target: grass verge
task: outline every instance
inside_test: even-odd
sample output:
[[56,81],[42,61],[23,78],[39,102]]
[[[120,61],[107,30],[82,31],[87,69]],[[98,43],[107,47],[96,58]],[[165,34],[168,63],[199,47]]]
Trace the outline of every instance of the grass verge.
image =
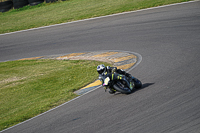
[[[0,63],[0,131],[4,129],[19,123],[35,116],[48,110],[72,99],[78,96],[72,92],[79,89],[84,86],[98,78],[98,74],[96,71],[96,66],[103,62],[91,61],[87,61],[81,60],[73,61],[65,60],[67,61],[55,60],[26,60],[22,61],[14,61],[4,62]],[[106,62],[105,65],[109,65]]]
[[0,13],[0,34],[3,33],[11,32],[16,31],[33,28],[50,25],[61,23],[78,20],[95,17],[107,15],[122,12],[135,10],[152,7],[169,4],[183,2],[188,1],[190,0],[70,0],[66,1],[59,1],[55,3],[45,3],[35,6],[27,6],[21,9],[17,9],[9,11],[10,12]]

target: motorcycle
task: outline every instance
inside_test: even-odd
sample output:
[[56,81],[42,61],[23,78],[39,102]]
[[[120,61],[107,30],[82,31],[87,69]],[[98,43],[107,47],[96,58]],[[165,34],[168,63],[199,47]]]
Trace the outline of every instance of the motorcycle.
[[142,87],[142,83],[139,79],[132,77],[131,79],[125,76],[123,76],[123,78],[116,80],[110,80],[111,75],[109,75],[104,79],[104,83],[103,86],[105,87],[105,91],[109,88],[111,90],[123,93],[124,94],[129,94],[133,92],[137,89],[141,88]]

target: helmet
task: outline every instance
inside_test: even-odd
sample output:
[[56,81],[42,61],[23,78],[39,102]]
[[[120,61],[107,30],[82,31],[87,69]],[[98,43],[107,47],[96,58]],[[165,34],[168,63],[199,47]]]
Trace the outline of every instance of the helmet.
[[98,65],[97,67],[97,71],[100,75],[101,74],[106,71],[106,68],[104,64],[100,64],[102,65]]

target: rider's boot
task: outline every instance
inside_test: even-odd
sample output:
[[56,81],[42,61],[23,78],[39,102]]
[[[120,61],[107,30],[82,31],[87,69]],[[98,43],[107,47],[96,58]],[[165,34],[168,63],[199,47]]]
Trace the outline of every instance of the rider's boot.
[[114,94],[116,91],[114,89],[110,89],[109,92],[110,94]]
[[134,82],[131,81],[130,84],[131,87],[134,88]]

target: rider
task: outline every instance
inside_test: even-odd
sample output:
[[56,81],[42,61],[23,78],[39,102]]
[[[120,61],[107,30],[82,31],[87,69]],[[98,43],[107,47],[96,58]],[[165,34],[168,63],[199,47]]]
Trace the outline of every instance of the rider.
[[[102,64],[97,66],[97,71],[99,74],[99,78],[102,83],[103,86],[104,82],[104,79],[108,76],[111,78],[109,79],[116,80],[117,80],[125,78],[125,75],[128,79],[129,83],[127,83],[128,85],[128,87],[129,85],[132,90],[133,86],[132,88],[132,83],[134,79],[133,75],[132,77],[131,74],[127,73],[123,70],[121,69],[117,69],[117,67],[113,67],[107,66],[106,68],[104,64]],[[115,90],[111,89],[110,89],[109,93],[113,94],[114,92],[115,94]],[[106,90],[106,87],[105,88]]]

